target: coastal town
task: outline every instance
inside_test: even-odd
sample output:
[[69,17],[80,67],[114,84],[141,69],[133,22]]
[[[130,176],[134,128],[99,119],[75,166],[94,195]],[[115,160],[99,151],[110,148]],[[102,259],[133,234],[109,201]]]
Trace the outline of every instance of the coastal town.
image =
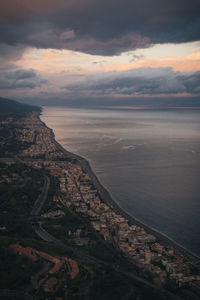
[[[193,255],[166,238],[163,244],[162,236],[151,228],[135,220],[125,212],[112,200],[105,196],[107,192],[100,184],[84,159],[63,149],[55,140],[53,132],[40,119],[37,111],[15,120],[14,139],[25,146],[14,156],[17,161],[37,172],[41,170],[45,171],[45,176],[37,179],[41,192],[31,209],[32,225],[39,237],[46,241],[54,242],[75,255],[87,260],[92,261],[91,257],[79,252],[88,244],[89,238],[84,232],[83,227],[79,226],[73,232],[65,227],[66,233],[61,242],[43,229],[42,224],[47,220],[61,220],[65,215],[67,210],[81,220],[86,221],[95,233],[108,247],[112,247],[117,255],[121,255],[131,265],[137,267],[141,276],[157,287],[161,288],[169,285],[176,289],[189,288],[199,296],[200,290],[200,271],[199,258]],[[62,284],[66,287],[66,283],[62,277],[68,276],[73,281],[79,276],[80,272],[79,262],[66,256],[53,256],[44,251],[39,251],[33,247],[24,246],[16,242],[10,244],[9,248],[16,253],[27,258],[33,262],[42,260],[48,272],[37,284],[37,288],[41,287],[43,291],[52,297]],[[1,183],[12,183],[16,186],[24,186],[26,181],[27,169],[12,173],[10,177],[6,173],[1,176]],[[58,183],[52,198],[53,205],[47,206],[43,211],[50,183],[50,176]],[[72,249],[72,244],[68,245],[70,237],[78,251]],[[1,225],[1,232],[7,232],[6,225]],[[5,145],[7,140],[3,138],[0,144]],[[2,124],[6,126],[10,121],[9,119]],[[94,258],[95,263],[102,262]],[[91,274],[90,268],[86,267]],[[58,297],[59,300],[66,298]]]
[[104,240],[115,245],[115,247],[119,248],[130,261],[138,266],[141,270],[149,272],[153,277],[156,284],[163,285],[168,280],[173,280],[180,288],[182,285],[191,284],[200,287],[200,275],[197,267],[194,273],[194,265],[192,268],[190,261],[187,261],[182,254],[178,253],[171,247],[164,246],[160,244],[155,236],[145,231],[143,227],[129,224],[127,219],[114,211],[111,207],[100,198],[99,194],[90,178],[88,174],[83,171],[78,161],[73,162],[59,161],[67,155],[56,145],[52,136],[52,131],[43,124],[39,119],[36,114],[32,114],[31,118],[25,119],[23,126],[25,128],[19,131],[19,139],[32,143],[35,142],[32,146],[21,153],[20,157],[45,157],[45,160],[32,162],[30,163],[40,168],[43,167],[59,180],[60,187],[63,197],[55,200],[67,207],[72,209],[77,213],[89,218],[93,228],[103,236]]

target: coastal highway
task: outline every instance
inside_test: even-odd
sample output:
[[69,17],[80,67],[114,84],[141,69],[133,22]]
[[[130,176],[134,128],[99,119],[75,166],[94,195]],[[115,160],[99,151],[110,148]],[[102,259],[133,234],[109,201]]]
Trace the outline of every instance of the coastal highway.
[[50,234],[42,227],[41,222],[36,222],[38,223],[33,223],[33,225],[32,225],[37,235],[42,239],[47,242],[51,242],[55,244],[57,246],[62,248],[68,255],[72,255],[84,260],[84,261],[88,261],[91,263],[101,264],[104,263],[104,262],[100,260],[86,254],[72,247],[65,244]]
[[132,278],[133,279],[139,283],[137,284],[145,285],[146,287],[153,288],[160,296],[160,300],[181,300],[181,298],[162,288],[160,288],[151,283],[146,280],[139,277],[130,272],[127,272],[123,270],[120,266],[110,264],[86,254],[72,247],[65,244],[50,234],[43,228],[42,227],[40,222],[33,224],[33,227],[37,235],[42,239],[47,242],[51,242],[55,244],[57,246],[63,249],[66,254],[77,258],[85,262],[87,261],[88,262],[92,264],[96,264],[101,265],[105,267],[107,267],[119,273]]
[[[68,254],[76,257],[81,260],[89,262],[93,264],[99,264],[103,266],[108,267],[121,274],[128,276],[138,282],[138,284],[154,289],[160,296],[160,299],[170,300],[180,300],[181,298],[166,290],[162,288],[160,288],[130,272],[124,271],[122,267],[108,263],[96,258],[86,254],[65,244],[53,236],[43,229],[40,222],[35,222],[33,225],[35,231],[38,236],[47,242],[51,242],[60,247]],[[155,234],[155,232],[150,228],[138,221],[133,218],[121,209],[117,203],[112,199],[109,193],[102,185],[96,176],[93,172],[88,161],[81,157],[67,151],[59,144],[55,141],[53,131],[51,131],[52,135],[51,134],[52,141],[56,144],[58,149],[62,151],[66,158],[70,158],[79,162],[83,170],[89,175],[91,179],[98,191],[103,201],[107,202],[113,209],[123,215],[132,223],[137,223],[141,226]],[[38,216],[40,210],[46,199],[45,192],[45,186],[48,192],[48,185],[46,181],[45,182],[43,189],[40,200],[36,200],[34,207],[31,213],[32,216]],[[160,235],[158,233],[155,235]]]
[[[120,266],[111,264],[86,254],[72,247],[65,244],[50,234],[43,228],[42,229],[41,221],[38,220],[38,216],[40,211],[46,200],[50,184],[50,178],[46,175],[44,175],[44,183],[42,191],[36,200],[32,209],[31,214],[32,226],[35,232],[40,238],[46,242],[54,243],[57,246],[63,249],[64,253],[70,256],[77,258],[83,262],[87,262],[91,264],[101,265],[111,269],[118,273],[122,274],[131,278],[140,284],[155,290],[160,296],[160,300],[182,300],[178,297],[166,290],[158,287],[144,279],[143,279],[132,273],[124,271]],[[14,296],[12,291],[7,291],[4,295],[10,296]],[[27,295],[23,295],[22,300],[23,298],[33,300]],[[87,161],[85,161],[87,167]],[[35,217],[35,222],[33,221]],[[0,291],[0,296],[2,294]],[[18,295],[16,295],[17,300]]]
[[[120,266],[111,264],[86,254],[72,247],[65,244],[46,231],[42,226],[40,221],[32,222],[32,226],[35,232],[40,238],[46,242],[54,243],[57,246],[63,249],[66,254],[77,258],[85,262],[87,261],[92,264],[96,264],[113,269],[114,271],[124,275],[130,277],[136,281],[140,284],[147,286],[145,287],[153,288],[156,292],[160,294],[160,300],[181,300],[181,298],[162,288],[160,288],[151,283],[146,280],[139,277],[130,272],[124,271]],[[48,189],[49,189],[50,181],[49,177],[45,175],[45,180],[42,192],[38,197],[35,202],[34,206],[31,212],[31,217],[37,217],[47,197]]]
[[44,184],[42,190],[42,191],[36,200],[34,204],[33,208],[31,212],[31,216],[37,216],[39,213],[47,197],[48,192],[50,184],[50,178],[48,176],[44,175]]

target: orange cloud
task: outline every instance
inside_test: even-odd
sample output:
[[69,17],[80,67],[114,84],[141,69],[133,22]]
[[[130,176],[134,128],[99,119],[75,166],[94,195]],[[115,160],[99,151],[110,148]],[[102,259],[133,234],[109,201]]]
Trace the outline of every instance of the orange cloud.
[[68,51],[51,50],[46,50],[30,49],[28,52],[24,53],[23,58],[18,61],[15,63],[19,66],[25,68],[33,68],[38,71],[43,72],[52,73],[56,73],[64,71],[70,71],[75,72],[76,68],[73,64],[73,58],[77,58],[78,54]]
[[163,67],[171,67],[176,71],[196,71],[200,70],[200,51],[195,50],[192,54],[184,57],[175,56],[171,56],[157,59],[149,58],[143,58],[137,61],[130,62],[128,63],[124,63],[114,62],[104,67],[104,71],[114,71],[112,70],[119,71],[128,70],[130,69],[146,67],[156,68]]
[[190,54],[186,56],[168,56],[156,59],[157,58],[152,58],[138,57],[138,59],[134,61],[130,61],[130,56],[108,58],[94,57],[91,55],[70,51],[62,50],[63,51],[50,49],[46,50],[42,50],[30,48],[28,52],[25,52],[22,58],[15,63],[20,67],[28,69],[32,68],[40,72],[51,74],[65,72],[79,74],[84,74],[104,72],[113,71],[123,71],[133,69],[150,67],[148,68],[172,67],[176,71],[184,72],[185,71],[196,71],[200,70],[200,50],[195,50]]
[[90,55],[77,52],[70,51],[64,50],[56,50],[50,49],[46,50],[42,49],[36,49],[30,48],[29,51],[25,52],[22,58],[15,63],[20,67],[27,68],[32,68],[38,71],[46,73],[51,74],[62,72],[77,73],[88,73],[102,71],[102,66],[93,64],[94,58]]

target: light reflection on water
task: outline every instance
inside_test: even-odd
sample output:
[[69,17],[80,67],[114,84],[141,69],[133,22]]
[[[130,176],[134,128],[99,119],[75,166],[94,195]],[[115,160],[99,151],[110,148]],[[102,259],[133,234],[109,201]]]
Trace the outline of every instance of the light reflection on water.
[[60,107],[44,107],[42,119],[47,125],[54,130],[56,138],[67,150],[77,153],[87,158],[101,181],[109,190],[113,196],[124,209],[144,222],[163,232],[184,246],[200,255],[200,221],[199,217],[200,211],[200,187],[199,183],[200,173],[200,111],[132,111],[81,109],[72,109]]

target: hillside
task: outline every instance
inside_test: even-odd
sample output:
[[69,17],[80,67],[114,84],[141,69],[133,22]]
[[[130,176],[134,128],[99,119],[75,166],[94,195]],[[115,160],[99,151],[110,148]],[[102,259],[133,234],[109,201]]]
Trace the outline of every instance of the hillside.
[[40,107],[24,104],[22,104],[16,101],[0,97],[0,113],[12,114],[35,111],[40,111]]

